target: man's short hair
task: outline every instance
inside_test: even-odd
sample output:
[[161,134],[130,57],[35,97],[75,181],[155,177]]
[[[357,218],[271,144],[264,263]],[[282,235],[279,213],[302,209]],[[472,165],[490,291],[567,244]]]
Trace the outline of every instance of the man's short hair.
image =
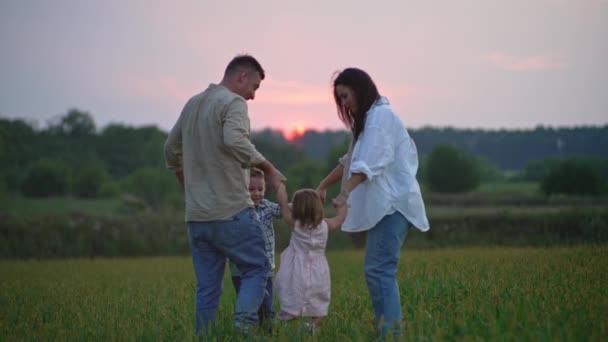
[[243,54],[237,56],[233,58],[227,66],[224,74],[225,76],[233,73],[239,70],[244,68],[253,70],[258,71],[263,81],[265,77],[265,72],[258,61],[252,56],[247,54]]

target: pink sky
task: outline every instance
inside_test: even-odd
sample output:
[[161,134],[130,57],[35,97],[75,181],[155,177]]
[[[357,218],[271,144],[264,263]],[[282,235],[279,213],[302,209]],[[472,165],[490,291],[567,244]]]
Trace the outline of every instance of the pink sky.
[[24,118],[41,124],[73,107],[91,112],[100,128],[113,121],[134,125],[154,124],[166,130],[172,126],[186,100],[212,83],[219,82],[226,63],[236,54],[247,51],[259,59],[268,74],[255,99],[249,103],[253,130],[268,127],[289,131],[294,128],[341,129],[331,92],[331,76],[337,70],[351,65],[366,70],[376,82],[381,93],[387,96],[408,127],[439,126],[494,128],[531,128],[539,124],[552,126],[601,125],[608,123],[608,98],[604,93],[608,86],[608,45],[604,42],[608,31],[608,0],[539,0],[387,1],[372,5],[367,1],[310,1],[306,2],[260,1],[253,3],[205,1],[95,1],[57,0],[52,2],[25,0],[0,3],[0,40],[3,53],[0,70],[0,116]]

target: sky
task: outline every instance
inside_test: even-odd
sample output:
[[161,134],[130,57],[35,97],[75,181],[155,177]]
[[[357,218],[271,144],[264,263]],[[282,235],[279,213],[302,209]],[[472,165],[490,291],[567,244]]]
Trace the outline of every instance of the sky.
[[296,129],[343,129],[333,101],[331,82],[335,72],[349,66],[366,70],[407,126],[415,129],[423,126],[496,129],[528,129],[539,125],[555,127],[608,124],[608,0],[396,0],[392,1],[326,0],[296,1],[78,0],[4,0],[0,2],[0,117],[26,119],[40,128],[74,108],[91,113],[99,129],[112,122],[135,126],[154,125],[169,131],[187,100],[213,83],[218,83],[228,62],[238,53],[249,53],[259,60],[267,74],[254,100],[248,102],[252,129],[272,128],[290,132]]

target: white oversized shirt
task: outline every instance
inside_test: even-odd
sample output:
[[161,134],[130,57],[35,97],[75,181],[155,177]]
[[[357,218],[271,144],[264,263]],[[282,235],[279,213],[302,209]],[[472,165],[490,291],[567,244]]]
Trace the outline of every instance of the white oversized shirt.
[[356,232],[368,230],[375,226],[383,217],[396,211],[400,212],[411,223],[422,232],[430,229],[419,185],[416,176],[418,165],[417,149],[414,143],[401,120],[391,108],[388,101],[385,97],[380,97],[368,110],[364,129],[360,135],[352,150],[350,167],[345,170],[347,179],[351,177],[353,173],[363,173],[367,176],[367,180],[358,185],[350,194],[348,198],[348,213],[341,230],[348,232]]

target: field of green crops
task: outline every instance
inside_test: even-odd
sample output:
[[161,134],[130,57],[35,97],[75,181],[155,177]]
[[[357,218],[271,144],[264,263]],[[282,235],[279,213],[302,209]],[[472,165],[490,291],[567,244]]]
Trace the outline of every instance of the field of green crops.
[[[458,340],[596,340],[604,340],[608,333],[608,245],[556,248],[525,248],[404,250],[398,275],[403,305],[405,333],[404,340],[413,341]],[[159,258],[103,259],[86,259],[43,261],[0,261],[0,340],[193,340],[194,276],[189,257],[164,257]],[[320,332],[313,337],[300,322],[277,323],[274,335],[253,336],[253,340],[276,340],[365,341],[373,339],[372,311],[362,271],[362,251],[333,251],[328,254],[332,275],[332,300],[329,314]],[[231,283],[226,281],[218,315],[218,329],[222,340],[239,340],[232,330],[231,321],[235,300]]]

